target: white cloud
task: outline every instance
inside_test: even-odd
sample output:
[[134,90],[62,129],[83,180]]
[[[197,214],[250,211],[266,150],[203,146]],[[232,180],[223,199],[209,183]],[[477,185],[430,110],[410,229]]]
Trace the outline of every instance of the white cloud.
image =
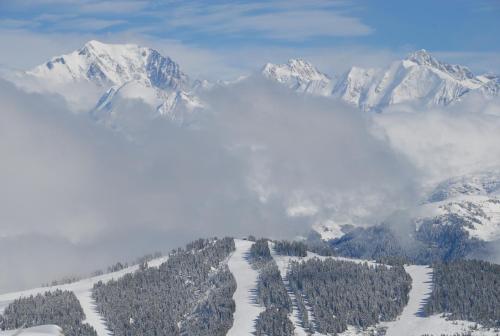
[[394,148],[407,156],[426,177],[428,183],[440,181],[449,177],[500,167],[500,120],[500,103],[499,99],[488,101],[471,96],[464,102],[444,108],[425,109],[406,106],[393,106],[387,111],[375,117],[375,121],[384,131],[389,141]]
[[260,2],[242,4],[238,3],[207,6],[200,3],[189,3],[184,6],[173,7],[171,14],[167,14],[164,22],[166,26],[188,28],[195,31],[225,34],[246,35],[250,34],[260,36],[265,38],[291,40],[297,41],[317,36],[354,36],[367,35],[373,32],[372,28],[363,23],[356,17],[348,14],[341,1],[336,3],[341,9],[331,7],[331,2],[322,1],[308,2],[292,2],[276,1],[272,3]]
[[[215,90],[202,97],[211,108],[198,130],[182,129],[163,121],[144,122],[144,130],[132,143],[80,116],[71,114],[61,102],[53,97],[27,94],[0,80],[0,151],[2,158],[0,169],[0,230],[4,236],[0,247],[13,240],[34,254],[38,244],[30,244],[33,236],[39,237],[45,255],[66,251],[61,267],[74,271],[78,259],[90,250],[109,256],[130,255],[129,247],[134,246],[136,255],[161,247],[165,250],[200,236],[253,234],[285,238],[306,232],[312,223],[338,215],[355,214],[362,223],[373,223],[394,207],[403,206],[412,196],[412,169],[382,141],[375,138],[369,131],[369,122],[361,112],[330,100],[300,97],[270,82],[251,79],[231,88]],[[50,263],[51,259],[23,260],[24,253],[1,249],[0,267],[17,260],[19,265],[1,279],[6,287],[46,280],[50,273],[44,273],[33,279],[20,279],[27,270],[40,268],[39,263]],[[125,106],[121,113],[133,112],[138,119],[147,107],[138,103]],[[54,250],[44,246],[46,240],[58,240]],[[256,186],[264,186],[268,192],[264,198]],[[176,242],[158,239],[170,237],[176,237]],[[90,259],[86,269],[98,264]],[[299,212],[289,209],[303,206]]]

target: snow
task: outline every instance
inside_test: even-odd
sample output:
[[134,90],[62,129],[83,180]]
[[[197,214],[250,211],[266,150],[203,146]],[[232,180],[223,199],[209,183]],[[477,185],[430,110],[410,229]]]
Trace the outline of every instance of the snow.
[[292,303],[292,309],[291,313],[289,317],[295,328],[295,332],[294,332],[296,336],[304,336],[308,335],[307,331],[302,327],[301,322],[299,316],[299,312],[295,295],[289,288],[289,283],[287,278],[288,270],[290,262],[293,257],[283,256],[277,255],[274,250],[272,244],[269,245],[271,253],[277,265],[281,275],[282,279],[291,299]]
[[19,335],[24,336],[62,336],[62,331],[60,327],[53,325],[44,325],[40,326],[29,328],[14,330],[4,331],[0,331],[0,336],[15,336]]
[[328,76],[317,69],[310,63],[301,59],[291,59],[285,64],[277,64],[267,63],[262,70],[262,75],[267,78],[282,84],[298,92],[305,93],[309,93],[315,95],[327,96],[331,93],[332,87],[332,81]]
[[[104,320],[98,313],[95,308],[95,303],[91,297],[91,292],[94,285],[100,281],[105,283],[112,280],[116,280],[127,274],[135,272],[139,269],[139,265],[134,265],[118,271],[105,274],[81,280],[73,283],[47,287],[42,287],[16,292],[0,294],[0,315],[8,305],[17,298],[33,296],[41,294],[59,289],[73,292],[79,301],[86,316],[86,322],[93,326],[96,331],[98,336],[107,336],[111,334],[106,328]],[[148,262],[148,267],[157,267],[168,260],[168,256],[154,259]]]
[[406,59],[394,62],[389,67],[382,69],[362,68],[354,66],[335,82],[326,75],[320,72],[311,64],[303,60],[291,60],[285,64],[266,64],[262,71],[264,76],[301,93],[308,93],[324,96],[332,96],[340,99],[365,111],[380,111],[390,105],[404,103],[413,103],[418,102],[424,106],[445,105],[460,100],[463,95],[469,92],[476,91],[487,96],[491,96],[499,92],[498,80],[494,76],[487,80],[484,75],[476,76],[466,67],[458,65],[451,65],[437,60],[425,50],[420,50],[410,54]]
[[64,97],[71,109],[75,112],[91,113],[95,119],[112,128],[120,128],[120,123],[126,121],[127,116],[123,117],[119,115],[124,105],[128,100],[142,100],[149,108],[143,116],[144,120],[160,117],[175,120],[187,118],[182,114],[187,114],[204,106],[190,91],[192,86],[188,77],[173,60],[153,49],[132,44],[107,44],[96,41],[89,41],[83,47],[68,54],[55,57],[49,61],[30,70],[10,75],[9,79],[29,92],[55,93]]
[[[399,336],[404,334],[410,336],[409,333],[413,331],[415,335],[418,335],[414,332],[422,323],[423,318],[421,312],[426,300],[430,296],[432,289],[432,269],[427,266],[410,265],[405,267],[405,271],[412,277],[412,287],[409,294],[409,302],[401,314],[396,321],[386,323],[385,326],[388,326],[386,336]],[[424,333],[418,333],[419,336]]]
[[463,229],[468,232],[469,236],[484,241],[494,241],[500,239],[500,197],[495,195],[464,195],[451,197],[441,201],[423,204],[417,211],[417,223],[421,224],[423,220],[427,220],[431,219],[439,225],[448,225],[448,219],[451,215],[454,218],[460,218],[463,222]]
[[[326,256],[320,256],[311,252],[307,252],[307,256],[305,257],[285,256],[276,254],[272,243],[270,243],[271,254],[277,265],[288,293],[292,302],[292,311],[289,317],[295,327],[295,335],[300,336],[310,335],[303,327],[302,327],[295,296],[293,292],[289,289],[289,285],[287,277],[289,266],[291,261],[304,261],[316,258],[322,260],[331,259],[335,260],[352,262],[360,264],[362,263],[366,263],[371,266],[382,265],[373,261],[340,257]],[[309,320],[314,322],[314,318],[311,313],[311,310],[307,307],[309,311]],[[315,335],[321,336],[323,334],[315,333]]]
[[103,318],[97,311],[95,302],[91,296],[91,290],[85,290],[87,291],[82,291],[75,294],[80,303],[85,314],[86,318],[82,323],[87,323],[94,328],[98,336],[111,336],[112,334],[108,329]]
[[230,257],[228,263],[229,269],[236,279],[237,287],[233,297],[236,303],[236,309],[234,315],[234,320],[232,328],[228,331],[227,336],[251,335],[255,328],[255,322],[259,314],[264,311],[264,307],[259,306],[255,300],[255,292],[258,279],[258,272],[252,268],[248,261],[249,250],[253,243],[250,241],[235,239],[236,250]]
[[[497,334],[492,330],[488,330],[484,329],[472,330],[476,323],[465,321],[449,321],[444,317],[439,315],[435,315],[427,317],[422,314],[422,309],[432,290],[432,268],[424,265],[406,265],[405,269],[412,279],[412,287],[409,294],[409,301],[402,313],[395,321],[383,322],[364,330],[348,325],[348,329],[339,335],[344,336],[367,336],[376,334],[376,329],[386,329],[386,336],[420,336],[424,334],[438,335],[445,334],[452,334],[462,332],[471,332],[471,335],[477,335],[492,336]],[[367,263],[372,266],[377,265],[381,265],[372,261],[337,257],[329,257],[319,256],[309,251],[307,256],[303,258],[277,255],[271,247],[272,255],[280,271],[285,285],[288,290],[288,282],[286,278],[290,261],[308,260],[314,258],[318,258],[324,260],[330,258],[334,259],[359,263]],[[294,295],[289,290],[289,294],[293,304],[292,311],[290,318],[295,327],[295,335],[302,336],[308,335],[301,325]],[[320,335],[318,332],[313,335]]]
[[351,326],[341,336],[366,336],[371,335],[376,328],[386,328],[386,336],[420,336],[426,334],[438,336],[444,334],[451,335],[455,333],[466,332],[471,332],[471,335],[481,335],[485,336],[497,334],[492,330],[479,329],[474,331],[470,330],[476,323],[465,321],[455,321],[447,320],[442,316],[438,315],[434,315],[427,317],[422,314],[422,309],[430,295],[432,290],[432,270],[429,266],[417,265],[406,265],[405,269],[412,279],[412,287],[409,294],[409,301],[402,313],[395,321],[383,322],[366,330],[360,330]]

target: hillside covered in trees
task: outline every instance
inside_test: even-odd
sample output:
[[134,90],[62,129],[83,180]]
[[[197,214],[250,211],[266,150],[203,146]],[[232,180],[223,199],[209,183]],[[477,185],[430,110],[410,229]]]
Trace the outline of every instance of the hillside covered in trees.
[[234,278],[224,261],[235,248],[233,238],[222,239],[200,239],[190,244],[184,249],[179,249],[170,255],[169,260],[158,268],[144,268],[132,274],[128,274],[121,279],[104,284],[99,282],[94,288],[93,295],[97,303],[98,311],[104,316],[111,330],[117,335],[131,336],[136,335],[225,335],[231,326],[235,304],[232,298],[236,285]]
[[96,331],[89,325],[81,322],[86,318],[80,304],[73,292],[58,290],[54,292],[49,292],[16,300],[6,307],[3,316],[0,314],[0,325],[1,329],[13,329],[24,328],[48,324],[54,324],[60,326],[63,330],[65,336],[97,336]]
[[426,314],[446,313],[450,319],[461,320],[466,320],[478,322],[485,326],[500,328],[500,265],[490,263],[482,261],[470,260],[465,260],[448,263],[441,263],[434,265],[434,288],[430,298],[425,308]]
[[300,303],[299,307],[303,319],[309,315],[306,308],[310,307],[313,318],[303,322],[307,328],[323,333],[339,333],[345,331],[348,325],[357,326],[364,328],[380,322],[394,319],[399,315],[408,301],[408,296],[411,286],[411,277],[400,267],[372,266],[345,261],[329,259],[322,260],[314,258],[305,262],[293,262],[288,275],[290,285]]

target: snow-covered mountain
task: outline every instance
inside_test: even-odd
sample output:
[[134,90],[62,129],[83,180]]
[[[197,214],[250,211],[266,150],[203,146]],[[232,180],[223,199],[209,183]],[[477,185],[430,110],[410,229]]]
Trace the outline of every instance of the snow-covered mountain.
[[74,81],[85,80],[104,87],[122,85],[131,81],[138,81],[162,89],[186,89],[189,84],[189,79],[180,69],[178,65],[168,57],[163,56],[155,50],[131,44],[107,44],[96,41],[89,41],[80,49],[69,54],[56,57],[44,64],[40,65],[29,71],[27,73],[36,77],[51,81],[65,83]]
[[262,74],[267,78],[278,82],[300,93],[308,93],[316,95],[329,95],[332,89],[332,79],[325,74],[316,69],[312,64],[301,59],[290,59],[288,63],[279,65],[268,63],[262,68]]
[[[180,124],[188,124],[194,120],[197,112],[203,109],[203,104],[197,96],[198,92],[222,85],[231,85],[232,82],[209,82],[205,80],[191,81],[176,62],[153,49],[132,44],[107,44],[96,41],[89,41],[81,48],[68,54],[58,56],[30,70],[7,76],[20,86],[32,91],[58,94],[64,97],[73,110],[88,112],[100,122],[112,127],[119,127],[122,122],[128,123],[129,116],[123,116],[123,108],[133,103],[142,103],[146,111],[135,114],[148,119],[163,117]],[[307,61],[300,59],[291,59],[285,64],[266,63],[261,72],[264,77],[277,82],[297,92],[337,98],[367,111],[380,111],[391,105],[401,103],[418,103],[426,106],[447,105],[458,100],[468,92],[477,92],[485,96],[496,96],[500,91],[500,76],[491,74],[475,75],[466,67],[441,62],[424,50],[420,50],[384,69],[366,69],[354,66],[339,78],[323,73]]]
[[264,76],[297,91],[335,97],[366,111],[380,111],[388,106],[401,103],[417,103],[426,106],[447,105],[458,100],[467,93],[475,91],[487,96],[497,95],[500,87],[500,80],[498,76],[488,74],[476,76],[466,67],[459,65],[452,65],[439,61],[423,49],[410,54],[407,58],[395,62],[385,69],[366,69],[354,66],[337,80],[332,80],[309,63],[302,60],[291,60],[286,64],[279,65],[267,64],[261,72]]
[[447,226],[451,225],[459,227],[471,237],[483,241],[493,241],[500,240],[500,172],[484,172],[452,178],[441,183],[432,191],[426,203],[422,205],[417,223],[432,223],[432,225],[442,225]]
[[179,123],[184,123],[190,113],[202,106],[199,100],[191,93],[192,85],[189,78],[171,58],[162,55],[156,50],[132,44],[107,44],[96,41],[89,41],[82,48],[65,55],[55,57],[45,63],[18,75],[13,79],[21,85],[32,91],[55,93],[62,95],[74,110],[88,112],[100,122],[113,127],[120,127],[122,109],[133,102],[139,102],[147,107],[146,119],[158,117],[165,117]]

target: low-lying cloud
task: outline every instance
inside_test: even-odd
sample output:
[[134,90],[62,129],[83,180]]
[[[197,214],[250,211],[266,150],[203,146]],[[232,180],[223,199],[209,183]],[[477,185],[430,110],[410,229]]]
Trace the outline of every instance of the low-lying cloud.
[[0,82],[0,184],[0,268],[11,270],[0,278],[0,292],[35,285],[64,275],[85,273],[118,260],[129,260],[141,254],[158,250],[167,251],[197,237],[251,234],[279,238],[290,238],[307,233],[311,226],[326,223],[371,225],[379,223],[398,210],[418,204],[422,185],[448,177],[498,165],[500,136],[499,105],[494,100],[481,104],[471,101],[444,109],[424,110],[401,105],[375,117],[331,99],[300,96],[260,78],[251,78],[231,86],[213,89],[200,98],[208,105],[195,127],[181,128],[165,120],[144,120],[141,116],[148,107],[139,101],[121,106],[131,125],[138,125],[132,118],[141,121],[133,140],[94,122],[86,115],[72,113],[61,98],[26,93],[5,82]]
[[12,270],[1,278],[0,289],[5,290],[38,284],[64,274],[86,272],[119,259],[125,259],[156,250],[168,250],[200,236],[252,234],[282,238],[305,234],[312,224],[334,218],[357,218],[361,224],[373,224],[392,209],[403,206],[413,197],[413,170],[404,158],[370,133],[370,119],[357,110],[327,99],[300,97],[263,80],[251,79],[233,87],[216,89],[202,97],[210,108],[196,129],[179,128],[166,121],[153,121],[144,125],[141,133],[132,141],[93,122],[86,115],[73,115],[58,97],[24,93],[6,82],[0,82],[0,152],[2,156],[0,179],[3,191],[0,196],[0,226],[1,230],[0,267]]
[[426,182],[432,184],[450,177],[463,175],[500,167],[500,100],[496,99],[486,100],[482,97],[472,95],[463,101],[447,107],[439,108],[426,108],[411,106],[394,106],[383,113],[375,117],[376,125],[393,148],[407,157],[424,176]]

